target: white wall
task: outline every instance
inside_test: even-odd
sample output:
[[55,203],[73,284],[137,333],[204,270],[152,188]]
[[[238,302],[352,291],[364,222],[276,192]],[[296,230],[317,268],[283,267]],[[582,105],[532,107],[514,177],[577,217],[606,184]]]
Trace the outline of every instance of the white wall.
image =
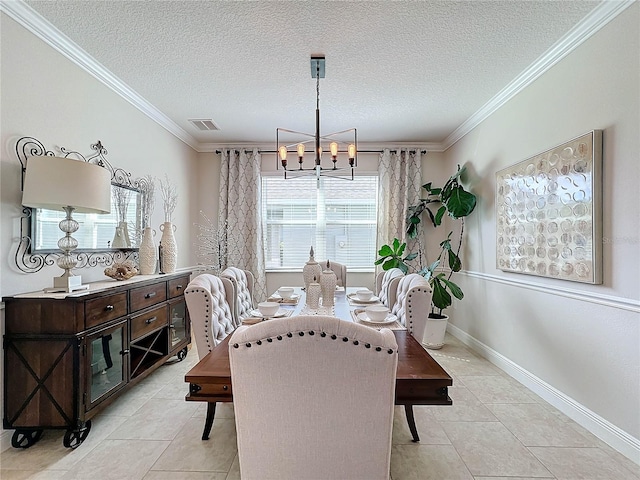
[[[551,387],[550,395],[566,407],[573,401],[584,407],[583,423],[604,421],[598,433],[619,448],[638,455],[640,432],[640,205],[638,201],[640,134],[639,4],[635,3],[449,149],[444,156],[452,172],[458,163],[467,165],[473,190],[479,197],[477,209],[467,222],[466,245],[463,263],[470,274],[457,276],[466,296],[450,313],[455,331],[473,336],[472,343],[532,374],[541,383]],[[602,285],[590,285],[502,272],[496,268],[494,199],[496,171],[569,140],[594,129],[604,130],[604,238],[604,281]]]
[[[179,191],[178,205],[172,218],[177,226],[178,267],[193,265],[195,260],[190,242],[198,198],[195,186],[198,172],[195,167],[197,156],[194,151],[95,79],[4,14],[0,14],[1,53],[0,182],[0,297],[22,292],[38,290],[51,285],[53,277],[62,273],[57,266],[46,267],[38,273],[24,274],[17,269],[14,258],[19,236],[19,225],[21,213],[20,165],[15,153],[15,143],[20,137],[31,136],[41,140],[48,150],[63,147],[85,154],[92,153],[90,145],[100,140],[108,151],[107,159],[115,166],[131,172],[133,178],[149,174],[162,178],[166,172]],[[84,281],[92,281],[104,278],[103,267],[79,269]],[[151,223],[157,229],[163,220],[162,202],[157,185],[155,210]],[[4,334],[4,309],[0,319]]]

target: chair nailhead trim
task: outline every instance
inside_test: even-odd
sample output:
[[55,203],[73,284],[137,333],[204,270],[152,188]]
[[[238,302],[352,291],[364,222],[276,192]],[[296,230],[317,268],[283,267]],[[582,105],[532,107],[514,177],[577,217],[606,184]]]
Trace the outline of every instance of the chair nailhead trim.
[[251,343],[249,342],[247,342],[246,345],[247,347],[251,347]]
[[322,336],[320,337],[324,337],[322,338],[326,337],[326,332],[322,332],[320,335]]
[[267,342],[271,343],[272,342],[272,338],[267,338]]
[[292,337],[292,333],[290,331],[288,334],[287,332],[287,337],[291,338]]
[[388,352],[390,354],[394,353],[393,352],[393,349],[389,349]]
[[337,336],[335,335],[331,335],[331,339],[335,340],[336,338],[337,340]]
[[239,348],[239,344],[238,343],[234,343],[233,347],[235,348]]
[[309,330],[309,335],[313,336],[315,333],[312,329],[310,332]]
[[357,340],[356,340],[352,343],[355,345],[359,345],[359,341]]
[[299,336],[302,336],[300,337],[304,336],[304,332],[302,331],[300,331],[299,334]]
[[256,343],[257,345],[261,345],[262,343],[261,339],[260,341],[259,339]]
[[347,337],[343,337],[343,342],[347,342],[349,339]]
[[280,335],[278,335],[277,338],[279,341],[283,339],[284,338]]
[[382,350],[382,348],[380,347],[376,347],[376,351],[378,351],[378,352]]
[[368,343],[366,343],[365,345],[365,349],[366,347],[367,349],[371,347],[372,346]]

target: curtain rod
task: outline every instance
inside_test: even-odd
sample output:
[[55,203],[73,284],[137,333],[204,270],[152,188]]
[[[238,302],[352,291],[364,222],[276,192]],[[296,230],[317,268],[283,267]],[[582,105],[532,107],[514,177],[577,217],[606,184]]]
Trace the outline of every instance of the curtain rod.
[[[358,150],[357,154],[358,153],[382,153],[385,151],[383,150]],[[260,153],[278,153],[278,151],[268,150],[262,150],[258,149]],[[415,150],[409,150],[410,155],[411,154],[415,154],[418,150],[413,149]],[[421,154],[426,154],[428,150],[420,150]],[[215,150],[215,154],[219,154],[223,152],[220,150]],[[399,151],[396,149],[392,150],[389,151],[392,153],[396,153]],[[234,150],[235,153],[238,154],[240,153],[239,150]]]

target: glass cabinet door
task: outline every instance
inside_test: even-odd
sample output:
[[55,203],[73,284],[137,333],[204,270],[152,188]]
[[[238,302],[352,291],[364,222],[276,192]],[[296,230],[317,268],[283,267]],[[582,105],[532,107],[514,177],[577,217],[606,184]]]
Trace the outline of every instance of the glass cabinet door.
[[127,381],[127,351],[124,346],[128,345],[127,319],[123,321],[113,326],[90,335],[86,337],[87,390],[86,410],[89,410],[112,393],[124,386]]
[[186,304],[184,300],[180,300],[180,301],[170,304],[170,317],[169,315],[170,331],[169,341],[170,343],[170,352],[184,342],[189,334],[187,322],[187,315]]

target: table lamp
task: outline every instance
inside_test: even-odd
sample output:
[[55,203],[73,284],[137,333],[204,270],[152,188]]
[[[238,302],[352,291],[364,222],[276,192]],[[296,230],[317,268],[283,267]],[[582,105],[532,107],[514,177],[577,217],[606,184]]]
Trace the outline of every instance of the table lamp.
[[50,156],[32,156],[27,161],[22,200],[23,206],[53,210],[65,210],[66,218],[59,222],[59,227],[65,235],[58,241],[58,246],[64,253],[57,260],[58,266],[64,270],[63,276],[54,278],[54,288],[46,288],[45,292],[68,292],[89,288],[82,284],[81,276],[74,275],[71,271],[77,265],[77,260],[70,253],[77,248],[79,242],[71,235],[79,229],[78,223],[71,217],[74,211],[81,213],[110,213],[111,203],[111,174],[107,169],[98,165],[75,159]]

